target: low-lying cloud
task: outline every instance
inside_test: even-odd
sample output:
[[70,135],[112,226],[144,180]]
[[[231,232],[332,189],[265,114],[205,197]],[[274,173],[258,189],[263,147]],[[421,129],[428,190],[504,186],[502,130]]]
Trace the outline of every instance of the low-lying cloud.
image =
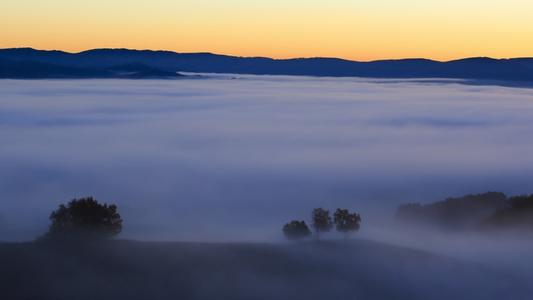
[[531,193],[531,180],[533,173],[533,98],[531,90],[488,86],[472,86],[450,83],[292,77],[244,76],[217,76],[204,80],[85,80],[1,81],[0,116],[0,192],[1,240],[30,239],[46,231],[48,214],[60,204],[72,198],[92,195],[101,201],[117,203],[125,221],[124,238],[199,240],[268,240],[281,237],[280,226],[291,218],[308,219],[311,208],[321,206],[329,208],[344,207],[360,211],[367,226],[391,215],[396,205],[407,202],[437,200],[450,196],[496,190],[511,194]]

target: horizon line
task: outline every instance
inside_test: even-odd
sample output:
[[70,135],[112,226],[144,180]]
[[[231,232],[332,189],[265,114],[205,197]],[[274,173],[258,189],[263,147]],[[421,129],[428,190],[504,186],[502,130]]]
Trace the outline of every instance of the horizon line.
[[168,52],[176,54],[205,54],[221,56],[244,58],[258,58],[275,60],[280,61],[286,60],[309,59],[330,59],[341,60],[351,62],[372,63],[370,62],[392,61],[415,60],[423,60],[443,63],[463,60],[472,59],[508,60],[517,59],[533,59],[533,56],[509,57],[499,57],[499,58],[488,56],[482,56],[484,55],[477,56],[461,57],[448,60],[441,60],[422,57],[387,58],[384,58],[372,60],[355,60],[341,57],[327,56],[307,56],[283,58],[277,58],[266,56],[248,56],[225,54],[208,51],[186,52],[179,52],[174,50],[160,49],[150,49],[148,48],[140,49],[121,47],[103,47],[91,48],[79,51],[72,51],[56,49],[40,49],[29,46],[21,46],[19,47],[14,47],[0,48],[0,51],[7,50],[27,49],[30,50],[48,52],[60,52],[74,55],[97,50],[120,50],[145,52]]

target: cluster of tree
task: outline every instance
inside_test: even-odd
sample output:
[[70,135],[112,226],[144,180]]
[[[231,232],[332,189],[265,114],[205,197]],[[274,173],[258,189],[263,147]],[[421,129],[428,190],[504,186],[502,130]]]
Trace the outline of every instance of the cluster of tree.
[[524,195],[508,198],[506,207],[497,211],[484,221],[483,225],[497,228],[510,229],[512,228],[533,229],[533,195]]
[[50,217],[51,222],[48,232],[44,238],[53,239],[91,238],[110,238],[119,234],[122,229],[122,219],[119,213],[116,205],[101,204],[90,196],[89,198],[73,199],[65,205],[61,204],[57,210],[53,211]]
[[533,228],[533,195],[527,196],[520,196],[508,198],[505,194],[498,192],[488,192],[481,194],[471,195],[455,198],[449,198],[443,201],[428,204],[412,203],[399,206],[396,215],[398,220],[406,224],[418,226],[430,226],[447,230],[470,230],[482,229],[490,227],[497,228],[508,229],[526,226]]
[[[328,232],[335,226],[336,230],[342,233],[347,237],[351,233],[359,230],[361,221],[361,216],[357,213],[350,213],[348,209],[337,209],[334,214],[332,219],[328,210],[321,208],[315,208],[312,212],[312,221],[311,225],[314,230],[316,238],[319,239],[321,234]],[[309,237],[313,234],[305,221],[293,220],[283,226],[283,232],[287,239],[293,240],[297,240]]]
[[[48,231],[44,238],[53,240],[62,239],[79,239],[110,238],[118,235],[121,231],[123,222],[116,205],[112,204],[100,203],[91,197],[74,199],[66,204],[61,204],[58,209],[52,212],[50,216],[51,223]],[[348,209],[337,209],[332,218],[328,210],[321,208],[315,208],[312,212],[312,224],[315,234],[318,240],[322,233],[329,232],[334,226],[338,232],[344,233],[346,237],[351,233],[359,230],[361,221],[361,216],[357,213],[350,213]],[[299,221],[295,220],[284,225],[283,232],[287,238],[293,240],[302,239],[311,236],[312,233],[305,221]]]

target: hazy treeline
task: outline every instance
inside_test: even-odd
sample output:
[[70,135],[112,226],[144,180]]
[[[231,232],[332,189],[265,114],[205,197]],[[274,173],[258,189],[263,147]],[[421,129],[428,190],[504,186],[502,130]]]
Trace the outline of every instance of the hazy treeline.
[[[439,229],[454,231],[474,230],[479,231],[514,230],[520,229],[529,231],[533,230],[533,195],[527,195],[508,197],[502,192],[488,192],[480,194],[471,194],[460,197],[451,198],[428,204],[412,203],[401,205],[397,208],[396,220],[413,227]],[[49,230],[42,238],[54,238],[96,236],[107,237],[117,236],[122,230],[123,221],[115,204],[100,203],[91,197],[70,200],[67,204],[61,204],[49,217],[50,221]],[[288,240],[300,240],[314,235],[317,239],[333,229],[347,237],[352,233],[359,231],[362,219],[360,214],[345,209],[337,208],[332,215],[329,210],[322,208],[316,208],[312,210],[309,226],[304,220],[292,220],[283,225],[282,232]],[[2,230],[2,219],[0,215],[0,233]]]
[[503,193],[499,192],[489,192],[481,194],[474,194],[453,198],[448,198],[444,200],[428,204],[412,203],[401,205],[397,208],[396,218],[403,223],[415,226],[420,225],[430,225],[439,229],[452,230],[500,230],[533,229],[533,195],[527,195],[508,197]]
[[[3,268],[0,279],[7,286],[0,293],[6,299],[160,299],[304,299],[317,300],[337,298],[358,299],[485,299],[530,299],[531,286],[528,273],[513,272],[423,251],[360,239],[280,244],[230,243],[141,242],[122,240],[109,240],[121,233],[123,222],[116,205],[98,202],[91,197],[72,200],[51,212],[49,230],[45,237],[34,243],[0,243],[0,264]],[[468,212],[482,211],[481,207],[503,205],[481,219],[496,224],[511,224],[529,215],[533,196],[508,197],[500,193],[487,193],[450,199],[432,205],[407,205],[402,212],[413,221],[417,218],[407,212],[417,206],[421,210],[437,207],[443,212],[448,207],[455,207],[444,215],[452,221],[456,214],[468,219]],[[338,209],[332,214],[324,208],[312,209],[310,227],[303,221],[290,221],[283,230],[287,238],[296,239],[311,236],[311,227],[317,237],[333,229],[348,234],[360,229],[361,216],[346,209]],[[468,247],[481,248],[473,241]],[[520,256],[521,262],[528,256]]]

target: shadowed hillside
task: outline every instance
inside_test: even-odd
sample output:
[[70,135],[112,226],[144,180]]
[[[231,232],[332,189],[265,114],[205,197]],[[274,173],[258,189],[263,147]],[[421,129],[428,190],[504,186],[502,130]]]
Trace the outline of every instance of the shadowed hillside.
[[168,71],[149,66],[141,63],[133,63],[121,65],[99,66],[82,66],[78,65],[62,64],[58,62],[48,62],[45,60],[35,58],[35,60],[20,60],[0,59],[0,78],[19,79],[76,79],[99,78],[147,79],[154,78],[160,79],[167,78],[176,78],[184,76],[174,72]]
[[265,299],[434,299],[526,299],[531,290],[525,283],[507,274],[498,274],[487,268],[423,252],[360,240],[341,242],[304,243],[287,245],[249,244],[150,243],[126,241],[111,241],[81,245],[64,245],[40,243],[10,244],[0,244],[0,256],[2,291],[4,299],[81,299]]
[[[0,59],[4,61],[0,78],[24,78],[24,75],[16,77],[12,74],[19,74],[15,66],[11,67],[6,62],[43,63],[66,67],[96,69],[100,70],[119,65],[141,64],[160,70],[157,72],[189,72],[284,75],[328,76],[339,77],[349,76],[379,78],[453,78],[469,80],[473,83],[483,83],[527,86],[533,84],[533,59],[527,58],[506,59],[476,58],[470,58],[444,62],[422,59],[383,60],[368,62],[360,62],[334,58],[314,58],[274,59],[263,57],[239,57],[206,53],[177,53],[169,51],[160,51],[117,49],[95,49],[77,53],[70,53],[59,51],[44,51],[27,48],[18,48],[14,49],[0,49]],[[25,77],[32,78],[40,76],[45,77],[52,77],[36,69],[35,73],[28,71]]]

